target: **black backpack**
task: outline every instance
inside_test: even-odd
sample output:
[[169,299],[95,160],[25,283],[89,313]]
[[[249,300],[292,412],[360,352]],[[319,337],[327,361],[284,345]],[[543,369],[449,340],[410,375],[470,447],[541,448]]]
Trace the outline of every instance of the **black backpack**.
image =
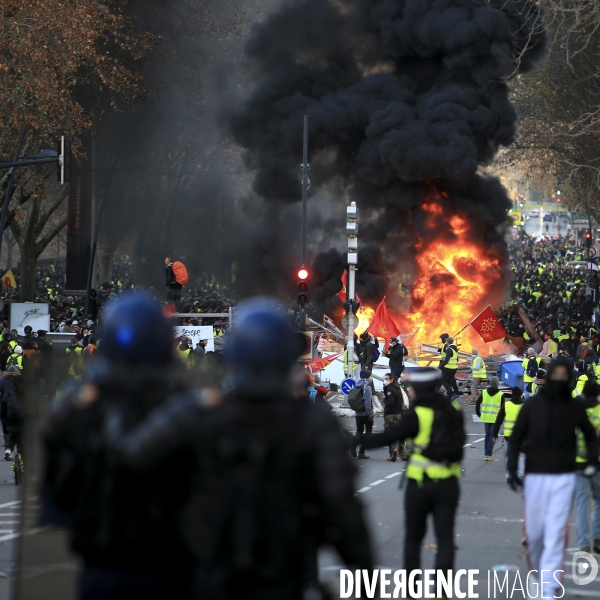
[[537,372],[539,368],[539,365],[536,358],[530,358],[527,364],[527,375],[534,378],[537,376]]
[[354,387],[350,392],[348,398],[348,403],[351,409],[357,412],[361,412],[365,410],[364,394],[364,390],[365,386],[360,387]]
[[433,461],[447,465],[461,461],[463,457],[465,438],[464,425],[462,411],[456,409],[451,403],[447,402],[441,407],[435,409],[431,438],[428,447],[422,451],[423,456]]
[[377,347],[373,345],[372,354],[372,360],[374,364],[380,357],[380,351]]
[[18,395],[15,389],[11,389],[3,394],[2,400],[6,405],[6,414],[7,418],[14,421],[18,421],[24,419],[24,408],[23,397]]

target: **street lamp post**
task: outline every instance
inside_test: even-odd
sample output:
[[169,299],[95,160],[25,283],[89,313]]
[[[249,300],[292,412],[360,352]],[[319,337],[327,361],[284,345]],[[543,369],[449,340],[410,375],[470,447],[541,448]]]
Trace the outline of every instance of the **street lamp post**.
[[347,348],[348,358],[348,376],[354,378],[354,333],[356,317],[354,312],[355,292],[355,282],[358,259],[357,255],[358,245],[358,212],[356,202],[353,201],[347,208],[347,216],[346,231],[348,235],[348,276],[347,299],[349,305],[348,318]]

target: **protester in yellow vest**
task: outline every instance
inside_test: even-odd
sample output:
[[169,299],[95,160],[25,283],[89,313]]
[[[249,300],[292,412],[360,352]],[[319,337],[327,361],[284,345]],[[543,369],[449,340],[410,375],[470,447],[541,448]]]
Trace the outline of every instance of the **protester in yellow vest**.
[[[494,442],[498,442],[498,437],[501,425],[504,424],[505,458],[506,479],[509,484],[511,478],[508,469],[508,450],[510,442],[510,438],[519,413],[524,403],[523,391],[518,386],[511,389],[512,394],[509,398],[505,398],[496,419],[494,426]],[[520,456],[518,476],[522,479],[524,472],[524,457]]]
[[478,391],[482,381],[487,378],[487,372],[485,363],[483,359],[476,348],[472,348],[471,378],[471,394],[472,404],[474,404],[478,396]]
[[486,461],[493,461],[492,457],[494,445],[494,425],[503,403],[503,395],[499,390],[499,378],[494,376],[490,378],[490,383],[488,388],[483,390],[476,403],[476,413],[484,424],[485,433],[484,452],[484,457]]
[[[460,490],[458,480],[461,474],[461,461],[465,439],[463,415],[459,403],[451,402],[437,391],[441,382],[442,375],[438,369],[418,367],[404,370],[403,377],[411,402],[411,408],[405,412],[402,420],[382,432],[362,438],[367,448],[386,446],[395,441],[412,440],[414,448],[405,473],[407,481],[405,500],[405,546],[404,559],[407,579],[413,570],[421,569],[420,560],[422,542],[426,534],[428,514],[444,515],[442,519],[437,519],[435,531],[437,544],[436,567],[444,572],[454,569],[454,522]],[[442,435],[434,435],[438,427],[445,429]],[[443,447],[433,440],[447,440]]]
[[83,368],[82,355],[83,348],[79,346],[77,337],[72,337],[70,346],[66,348],[66,352],[69,359],[69,364],[68,375],[76,380],[80,380],[82,375]]
[[527,355],[522,362],[522,366],[524,371],[523,376],[523,380],[525,387],[525,398],[527,399],[531,394],[531,384],[533,383],[542,360],[540,357],[537,357],[532,347],[527,350]]
[[[577,537],[579,549],[589,553],[593,550],[600,553],[600,474],[596,473],[592,478],[584,476],[583,471],[588,465],[586,444],[583,434],[579,430],[577,444],[575,498]],[[578,400],[584,404],[589,419],[597,434],[600,435],[600,387],[596,382],[587,381],[582,389],[582,393]],[[595,516],[590,524],[592,512]]]
[[182,337],[179,344],[177,348],[178,355],[187,368],[192,368],[195,361],[195,357],[191,347],[190,346],[190,342],[187,337]]

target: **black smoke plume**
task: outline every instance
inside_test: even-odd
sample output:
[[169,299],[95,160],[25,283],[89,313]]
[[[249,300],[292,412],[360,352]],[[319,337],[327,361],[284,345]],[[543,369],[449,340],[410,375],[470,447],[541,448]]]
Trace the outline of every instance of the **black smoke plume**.
[[[245,150],[246,165],[255,172],[254,191],[263,198],[283,206],[299,200],[299,152],[302,142],[302,116],[308,114],[313,202],[332,200],[331,189],[343,190],[344,200],[335,200],[340,208],[351,198],[357,201],[361,217],[360,243],[375,243],[384,251],[359,270],[359,290],[377,302],[386,293],[387,277],[408,266],[415,239],[439,233],[425,230],[419,211],[433,181],[451,210],[472,221],[479,242],[506,260],[507,255],[503,236],[509,199],[497,180],[481,173],[480,167],[489,165],[500,147],[513,143],[517,114],[508,97],[508,80],[533,68],[546,52],[547,40],[541,21],[540,3],[525,0],[308,0],[288,3],[275,14],[255,26],[245,49],[258,85],[229,123],[234,138]],[[320,254],[315,262],[315,300],[323,312],[331,308],[344,257],[331,251]]]

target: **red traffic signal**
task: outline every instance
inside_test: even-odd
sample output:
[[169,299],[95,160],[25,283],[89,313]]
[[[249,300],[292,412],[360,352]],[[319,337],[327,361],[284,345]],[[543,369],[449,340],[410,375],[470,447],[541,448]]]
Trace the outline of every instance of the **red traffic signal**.
[[297,277],[298,275],[298,279],[302,280],[306,280],[308,278],[309,274],[307,269],[303,268],[301,268],[298,272]]
[[592,236],[592,234],[589,230],[585,235],[585,246],[588,248],[592,247],[593,243]]

